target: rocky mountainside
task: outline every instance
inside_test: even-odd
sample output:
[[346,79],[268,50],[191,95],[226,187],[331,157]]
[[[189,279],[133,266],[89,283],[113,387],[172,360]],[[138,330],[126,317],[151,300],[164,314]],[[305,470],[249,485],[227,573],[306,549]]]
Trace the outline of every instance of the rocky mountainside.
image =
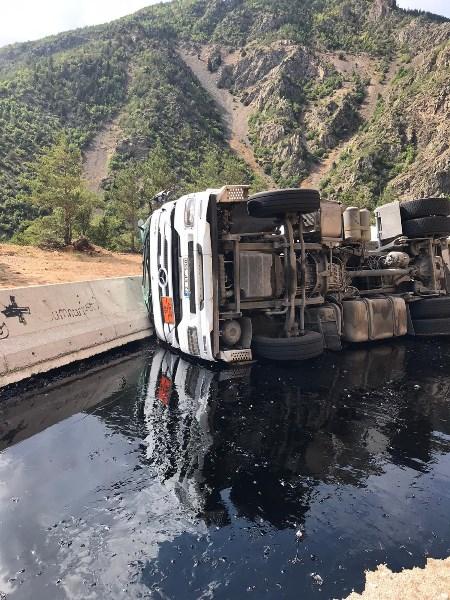
[[374,115],[354,138],[324,181],[325,190],[334,197],[340,196],[349,201],[356,195],[360,204],[369,196],[373,203],[433,195],[450,194],[450,147],[449,142],[450,120],[450,24],[424,27],[421,22],[412,22],[399,33],[399,42],[411,50],[403,57],[393,81],[383,97],[379,99]]
[[373,205],[393,199],[450,193],[450,156],[448,133],[450,126],[450,23],[442,17],[397,9],[395,0],[178,0],[150,7],[112,23],[0,49],[0,237],[9,238],[24,218],[32,219],[39,213],[24,197],[24,177],[30,170],[28,163],[65,130],[86,154],[86,176],[94,190],[108,172],[102,185],[107,191],[122,168],[131,162],[143,168],[154,150],[162,152],[176,179],[178,192],[199,185],[246,182],[257,187],[321,185],[324,194],[350,204]]

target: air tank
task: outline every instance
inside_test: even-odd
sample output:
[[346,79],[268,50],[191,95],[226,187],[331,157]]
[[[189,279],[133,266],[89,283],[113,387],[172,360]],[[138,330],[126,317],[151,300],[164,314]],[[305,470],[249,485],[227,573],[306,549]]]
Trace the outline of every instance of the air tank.
[[361,240],[365,242],[371,242],[371,226],[370,228],[371,214],[368,209],[361,209],[360,212],[361,237]]
[[340,203],[332,201],[322,201],[320,205],[321,211],[320,210],[321,226],[321,234],[323,239],[342,239],[342,207]]
[[356,207],[350,207],[345,210],[343,214],[344,230],[345,239],[351,241],[361,241],[361,228],[360,213],[360,209]]

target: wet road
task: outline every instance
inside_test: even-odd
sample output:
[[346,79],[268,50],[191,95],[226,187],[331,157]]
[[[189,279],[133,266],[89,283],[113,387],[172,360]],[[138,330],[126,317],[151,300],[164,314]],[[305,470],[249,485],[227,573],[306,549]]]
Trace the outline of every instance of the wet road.
[[220,598],[340,598],[364,586],[364,570],[385,562],[394,570],[424,565],[427,556],[439,558],[450,556],[450,342],[411,342],[351,350],[298,366],[255,365],[251,368],[213,371],[156,347],[87,372],[83,379],[54,382],[40,391],[9,399],[0,404],[0,598],[60,599],[135,598],[175,599]]

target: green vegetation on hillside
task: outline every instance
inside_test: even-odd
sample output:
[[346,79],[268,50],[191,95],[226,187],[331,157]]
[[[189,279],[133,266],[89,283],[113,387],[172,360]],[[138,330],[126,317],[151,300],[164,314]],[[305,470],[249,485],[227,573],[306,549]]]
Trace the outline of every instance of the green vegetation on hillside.
[[[36,163],[32,160],[46,147],[54,143],[62,131],[81,150],[104,123],[121,109],[123,116],[124,143],[112,162],[112,177],[106,193],[106,216],[100,221],[104,232],[99,236],[94,228],[91,232],[93,239],[116,249],[129,249],[125,236],[126,225],[115,213],[112,200],[115,176],[125,169],[133,169],[142,180],[150,167],[147,163],[152,150],[158,147],[171,178],[163,187],[170,187],[178,192],[195,187],[203,163],[209,164],[215,157],[216,185],[220,184],[222,175],[233,166],[233,174],[243,183],[252,183],[252,176],[245,164],[231,152],[224,140],[223,126],[217,112],[201,86],[195,82],[187,68],[169,44],[142,43],[135,53],[126,54],[117,42],[102,42],[39,60],[30,67],[20,67],[15,78],[0,82],[0,126],[4,125],[5,134],[0,141],[0,206],[4,215],[0,223],[0,238],[7,238],[23,228],[23,223],[42,214],[42,210],[26,198],[26,179],[35,176]],[[105,228],[110,228],[110,236],[104,237]]]
[[33,174],[33,161],[42,150],[56,141],[61,132],[67,132],[70,140],[80,148],[84,147],[105,120],[115,113],[124,101],[127,87],[127,61],[122,47],[115,41],[86,45],[72,52],[63,52],[33,61],[27,66],[21,66],[13,77],[0,82],[0,166],[0,206],[6,215],[0,221],[0,238],[11,237],[21,220],[36,217],[39,212],[22,200],[23,175],[29,176]]
[[[228,148],[223,124],[214,104],[177,54],[179,44],[220,44],[226,52],[238,48],[241,58],[253,52],[256,60],[279,39],[304,48],[313,68],[306,75],[289,68],[267,89],[251,122],[251,138],[257,158],[279,185],[294,185],[310,171],[311,165],[353,134],[355,141],[343,155],[324,183],[325,194],[353,203],[375,204],[423,181],[419,163],[422,158],[433,167],[439,159],[438,152],[421,152],[429,142],[425,128],[437,136],[439,127],[415,124],[415,111],[434,106],[445,123],[444,105],[449,83],[448,64],[443,58],[449,33],[444,18],[394,9],[390,0],[232,0],[178,0],[149,7],[115,22],[0,49],[0,239],[7,239],[18,233],[25,239],[25,230],[35,218],[35,233],[43,223],[52,228],[61,209],[31,201],[29,182],[37,177],[45,148],[57,148],[62,133],[71,147],[84,152],[96,134],[114,117],[120,115],[122,138],[111,162],[102,211],[93,215],[82,209],[77,232],[88,233],[94,241],[120,250],[133,247],[129,219],[120,208],[120,189],[127,177],[132,178],[139,194],[137,212],[147,213],[149,196],[165,186],[178,193],[210,185],[229,183],[259,184],[247,165]],[[313,60],[329,52],[366,53],[380,63],[380,79],[393,57],[401,54],[405,62],[387,99],[380,100],[373,119],[360,130],[359,108],[369,83],[356,73],[345,78],[329,65],[323,73]],[[420,71],[408,64],[417,48],[424,52],[426,66]],[[445,175],[440,174],[436,192],[447,192]],[[392,184],[411,170],[415,174],[409,183]]]
[[[401,193],[408,197],[424,195],[450,194],[450,181],[448,175],[448,162],[450,153],[448,143],[448,116],[445,99],[450,97],[450,79],[447,65],[450,58],[450,42],[439,45],[428,53],[420,70],[406,66],[400,67],[392,83],[389,93],[384,100],[380,98],[372,121],[362,130],[354,142],[342,156],[323,183],[324,195],[350,203],[373,207],[397,199]],[[407,192],[417,187],[417,192]]]

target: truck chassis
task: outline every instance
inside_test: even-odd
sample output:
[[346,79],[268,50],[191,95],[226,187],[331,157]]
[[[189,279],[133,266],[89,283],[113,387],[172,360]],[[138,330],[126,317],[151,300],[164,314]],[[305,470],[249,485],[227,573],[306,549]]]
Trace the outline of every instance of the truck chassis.
[[222,188],[184,196],[157,209],[142,228],[144,249],[143,276],[144,295],[158,337],[175,349],[208,361],[243,362],[252,360],[254,356],[274,360],[303,360],[319,356],[325,349],[339,350],[347,343],[358,343],[411,335],[450,335],[449,257],[448,240],[450,233],[450,201],[440,198],[415,200],[401,204],[397,202],[378,208],[375,213],[377,242],[371,240],[369,211],[355,207],[344,209],[339,203],[321,201],[318,191],[298,189],[264,192],[248,197],[247,186],[226,186]]

